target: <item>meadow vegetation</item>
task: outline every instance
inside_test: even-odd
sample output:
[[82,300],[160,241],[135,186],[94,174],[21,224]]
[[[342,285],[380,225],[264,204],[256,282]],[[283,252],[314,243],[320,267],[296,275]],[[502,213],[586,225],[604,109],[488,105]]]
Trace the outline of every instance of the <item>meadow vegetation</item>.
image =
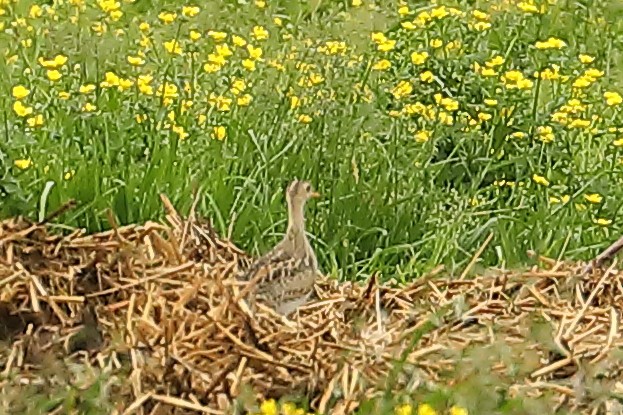
[[[93,231],[109,227],[106,212],[110,207],[121,225],[156,219],[163,213],[158,195],[164,192],[182,212],[189,210],[195,190],[199,192],[198,214],[212,218],[217,231],[253,253],[264,252],[280,238],[285,226],[284,188],[293,177],[311,179],[324,198],[308,206],[308,226],[323,269],[348,279],[380,272],[382,277],[410,280],[442,263],[453,269],[464,266],[491,233],[492,240],[482,255],[484,265],[525,265],[529,248],[551,257],[589,258],[622,232],[618,219],[623,202],[623,60],[623,5],[611,0],[374,1],[370,0],[229,0],[190,2],[166,0],[0,0],[0,135],[0,215],[25,214],[40,219],[72,198],[79,203],[61,222]],[[430,413],[413,406],[399,413]]]
[[195,188],[201,192],[199,212],[213,219],[218,230],[252,252],[264,251],[279,238],[284,226],[283,189],[294,176],[313,180],[325,198],[309,208],[309,227],[324,268],[351,277],[380,270],[384,276],[410,279],[443,262],[451,267],[466,263],[490,232],[494,237],[483,257],[487,264],[525,263],[528,248],[551,256],[588,257],[619,231],[616,219],[621,205],[623,127],[620,116],[622,7],[610,0],[560,1],[395,2],[349,1],[207,1],[199,5],[162,0],[111,1],[56,0],[52,2],[0,1],[1,102],[3,107],[0,184],[2,215],[25,213],[35,217],[73,198],[80,204],[63,222],[93,230],[109,227],[104,211],[111,206],[121,224],[153,219],[161,214],[158,193],[164,192],[182,209],[189,208]]

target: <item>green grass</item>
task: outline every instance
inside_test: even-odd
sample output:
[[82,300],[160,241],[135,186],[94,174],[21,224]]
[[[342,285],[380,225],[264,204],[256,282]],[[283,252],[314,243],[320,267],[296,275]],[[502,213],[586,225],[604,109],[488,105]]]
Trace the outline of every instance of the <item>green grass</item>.
[[[0,38],[0,99],[3,109],[0,122],[0,214],[5,215],[51,212],[72,197],[79,206],[61,219],[64,224],[81,226],[93,231],[108,227],[105,211],[111,207],[120,223],[138,222],[163,216],[158,193],[165,192],[182,212],[189,209],[195,187],[200,192],[199,213],[212,218],[218,230],[252,253],[263,252],[278,240],[285,227],[284,187],[295,177],[310,179],[325,197],[309,206],[309,226],[323,269],[348,278],[379,272],[385,277],[411,279],[442,263],[454,270],[465,265],[491,232],[494,237],[483,255],[484,263],[510,266],[527,261],[528,248],[547,255],[588,259],[620,233],[619,212],[623,202],[623,169],[619,147],[612,143],[623,135],[620,105],[608,106],[602,93],[621,90],[623,10],[617,2],[607,0],[540,2],[547,10],[543,14],[522,12],[514,3],[476,1],[467,6],[454,4],[464,15],[450,15],[409,31],[400,25],[436,6],[426,2],[409,3],[410,15],[400,16],[396,1],[369,2],[355,8],[349,1],[269,1],[264,9],[251,1],[206,1],[197,17],[184,18],[180,2],[157,0],[118,3],[123,15],[115,22],[105,1],[78,7],[67,1],[30,15],[32,1],[3,1]],[[234,53],[217,73],[203,70],[217,44],[207,30],[227,31],[226,43]],[[142,94],[135,85],[122,90],[100,86],[107,71],[134,82],[139,75],[151,74],[154,95]],[[242,67],[249,52],[231,42],[235,33],[264,52],[254,72]],[[51,59],[59,53],[69,58],[59,69],[63,78],[51,83],[38,58]],[[505,88],[501,77],[508,70],[518,70],[534,84],[523,90]],[[33,112],[22,118],[13,111],[12,87],[23,84],[31,93],[21,101]],[[567,126],[550,118],[574,97],[582,100],[586,108],[569,114]],[[248,106],[238,106],[231,87],[234,78],[244,79],[252,100]],[[486,77],[473,70],[498,54],[506,59],[496,76]],[[370,33],[379,31],[397,42],[393,50],[380,52]],[[590,67],[604,72],[583,89],[571,85]],[[229,111],[219,111],[208,103],[212,93],[234,99]],[[345,41],[345,54],[329,55],[317,49],[328,41]],[[532,73],[559,64],[561,79],[537,80]],[[165,82],[176,84],[179,93],[168,102],[154,92]],[[567,43],[563,49],[539,50],[533,45],[554,36]],[[458,102],[457,111],[446,111],[434,99],[437,92]],[[476,30],[475,9],[490,13],[488,30]],[[390,92],[401,81],[410,81],[413,90],[398,100]],[[429,116],[403,114],[405,106],[420,102]],[[547,144],[539,139],[538,126],[551,126],[555,139]],[[181,56],[168,53],[162,43],[176,38],[183,50]],[[460,47],[434,49],[429,44],[432,39],[460,42]],[[257,41],[250,35],[254,25],[264,26],[270,37]],[[410,62],[414,51],[427,51],[429,59],[420,66]],[[163,11],[177,11],[175,22],[164,25],[157,16]],[[314,86],[299,86],[300,79],[311,74],[324,78]],[[144,51],[145,66],[133,67],[126,59]],[[224,141],[211,138],[215,125],[227,128]],[[41,113],[44,125],[30,129],[27,119]],[[573,119],[590,120],[590,127],[569,128]],[[587,203],[584,194],[602,194],[601,203]],[[568,204],[552,204],[549,197],[571,196]],[[548,188],[533,182],[534,173],[549,179]],[[596,57],[592,65],[579,62],[580,52]],[[184,140],[166,125],[181,126],[188,135]],[[383,71],[371,69],[384,58],[392,67]],[[293,109],[288,95],[295,95],[306,102]],[[426,70],[436,75],[430,84],[419,79]],[[20,159],[34,162],[27,170],[13,165]],[[414,139],[417,131],[429,132],[426,143]],[[79,87],[93,83],[95,90],[81,95]],[[195,43],[189,39],[190,29],[203,34]],[[147,21],[152,27],[142,34],[138,23]],[[98,107],[94,112],[81,111],[87,102]],[[100,22],[107,26],[102,34],[92,30]],[[526,133],[523,139],[507,139],[514,132]],[[442,110],[455,117],[445,125]],[[302,114],[312,117],[308,124],[297,121]],[[475,121],[479,113],[491,115],[489,120]],[[49,181],[54,183],[46,197],[41,197]],[[613,221],[608,226],[595,223],[598,219]],[[484,100],[495,98],[498,104],[487,106]],[[59,99],[59,92],[69,92],[69,99]],[[139,45],[144,36],[152,46]]]

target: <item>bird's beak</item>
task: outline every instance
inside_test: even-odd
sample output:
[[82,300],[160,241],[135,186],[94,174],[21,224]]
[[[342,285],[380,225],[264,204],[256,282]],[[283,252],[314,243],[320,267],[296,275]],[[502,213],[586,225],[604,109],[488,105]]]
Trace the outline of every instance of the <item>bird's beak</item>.
[[317,192],[316,193],[315,191],[310,194],[311,199],[312,198],[320,198],[321,196],[321,194]]

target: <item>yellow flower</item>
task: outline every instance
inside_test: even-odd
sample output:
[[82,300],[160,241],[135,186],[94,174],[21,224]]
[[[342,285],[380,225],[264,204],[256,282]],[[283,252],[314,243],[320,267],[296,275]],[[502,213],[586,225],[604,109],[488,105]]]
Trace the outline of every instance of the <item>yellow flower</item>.
[[609,219],[599,218],[593,221],[600,226],[607,226],[611,224],[612,222],[613,221]]
[[232,42],[235,46],[240,47],[244,47],[247,43],[245,39],[240,36],[237,35],[233,35],[232,38]]
[[181,55],[182,53],[182,49],[177,40],[174,39],[170,41],[165,41],[163,44],[165,48],[169,53]]
[[191,30],[189,33],[189,37],[192,41],[196,41],[200,39],[202,35],[201,34],[201,33],[195,30]]
[[584,197],[587,201],[594,204],[598,204],[602,202],[603,198],[600,194],[596,193],[592,193],[594,194],[585,194]]
[[217,42],[220,42],[226,39],[228,33],[216,31],[209,30],[211,31],[208,31],[207,35]]
[[517,6],[519,9],[527,13],[539,13],[539,10],[535,4],[531,1],[527,2],[523,2],[523,1],[518,3]]
[[110,12],[119,9],[120,5],[120,3],[114,0],[98,0],[98,4],[101,9],[105,12]]
[[150,30],[150,25],[147,23],[145,22],[141,22],[139,26],[139,30],[143,31],[141,32],[146,32]]
[[360,7],[362,4],[362,0],[352,0],[351,2],[351,6],[354,7]]
[[97,110],[97,108],[96,106],[92,104],[87,102],[87,104],[86,102],[82,108],[82,111],[85,112],[93,112]]
[[590,120],[580,119],[573,119],[572,122],[568,124],[569,129],[570,128],[588,128],[591,124]]
[[250,45],[247,45],[247,50],[251,59],[257,60],[261,59],[263,52],[261,48],[257,46],[257,48],[252,45],[248,44]]
[[553,141],[555,137],[553,133],[553,130],[551,126],[541,126],[537,127],[537,133],[539,136],[540,140],[546,143],[552,142]]
[[315,73],[311,73],[309,76],[309,81],[310,81],[312,85],[316,85],[324,81],[324,77],[322,75]]
[[21,117],[25,117],[30,115],[33,111],[32,107],[25,106],[21,101],[16,101],[13,105],[13,109],[16,114]]
[[166,12],[163,12],[159,13],[158,18],[165,24],[169,24],[173,22],[174,22],[177,17],[177,13]]
[[398,14],[402,16],[405,16],[411,13],[411,12],[408,6],[404,5],[398,8]]
[[246,90],[247,85],[246,84],[244,80],[245,79],[236,79],[232,80],[231,91],[234,95],[237,95]]
[[222,55],[212,53],[208,55],[208,59],[210,63],[212,63],[221,67],[225,65],[227,60]]
[[454,121],[454,117],[450,114],[444,111],[440,111],[438,115],[438,119],[442,124],[447,125],[453,125]]
[[47,75],[48,79],[54,82],[59,80],[62,76],[62,75],[59,71],[54,69],[55,70],[49,70],[47,71]]
[[371,34],[371,40],[378,44],[385,42],[387,39],[385,35],[381,32],[374,32],[372,33]]
[[58,98],[64,100],[68,100],[70,98],[70,94],[68,92],[64,91],[59,91],[58,94]]
[[517,131],[512,133],[508,136],[511,138],[518,139],[522,139],[526,137],[526,135],[525,133],[520,131]]
[[31,117],[27,119],[27,123],[29,127],[33,128],[42,126],[44,123],[44,119],[42,114],[38,114],[37,116]]
[[143,36],[139,42],[140,46],[144,48],[147,48],[152,46],[152,42],[150,38],[145,36]]
[[200,10],[200,8],[196,6],[184,6],[182,9],[182,14],[187,17],[193,17],[199,14]]
[[490,77],[495,76],[498,74],[494,69],[490,68],[483,68],[481,71],[481,75],[486,77]]
[[189,135],[185,130],[183,126],[180,126],[176,125],[172,127],[171,130],[178,135],[179,139],[182,140],[186,139]]
[[237,105],[242,107],[247,106],[251,103],[252,99],[252,96],[249,94],[245,94],[237,98]]
[[254,2],[256,6],[257,7],[261,9],[265,8],[266,6],[266,2],[263,0],[255,0]]
[[593,81],[593,79],[585,76],[580,76],[582,77],[577,78],[572,85],[575,88],[584,88],[590,86]]
[[15,99],[20,100],[26,97],[30,94],[30,90],[25,87],[21,85],[17,85],[12,88],[12,94]]
[[30,158],[28,159],[20,159],[14,160],[14,166],[22,170],[25,170],[31,167],[33,164],[32,160]]
[[216,64],[212,63],[205,63],[203,67],[204,71],[208,73],[213,73],[217,72],[222,68],[221,65]]
[[421,52],[415,52],[411,53],[411,60],[413,64],[417,65],[421,65],[425,63],[429,56],[429,54],[425,51]]
[[534,182],[538,184],[546,187],[549,186],[550,182],[544,177],[537,174],[533,174],[532,179]]
[[218,96],[213,93],[212,93],[209,98],[209,102],[211,105],[216,107],[218,111],[222,112],[226,112],[230,110],[231,109],[232,99],[228,98],[225,97],[220,95]]
[[120,78],[119,81],[118,89],[121,91],[131,88],[134,84],[134,83],[132,80],[128,79]]
[[415,141],[419,143],[423,143],[428,142],[431,136],[431,132],[426,130],[422,130],[417,132],[414,134]]
[[449,13],[446,7],[447,6],[439,6],[441,7],[436,7],[431,10],[430,14],[431,18],[442,19],[450,14]]
[[281,410],[283,415],[305,415],[305,411],[301,408],[296,408],[296,407],[293,403],[287,402],[281,406]]
[[277,405],[274,399],[270,399],[261,403],[260,409],[261,415],[276,415],[278,414],[277,409]]
[[144,64],[145,62],[145,60],[139,56],[127,56],[127,60],[130,65],[136,66],[140,66]]
[[473,13],[472,14],[476,19],[485,21],[489,19],[489,15],[486,13],[479,10],[475,10],[471,12]]
[[443,46],[443,41],[440,39],[432,39],[430,42],[430,46],[433,48],[439,48]]
[[561,49],[567,46],[565,42],[560,39],[552,37],[551,37],[544,41],[537,41],[534,46],[538,49]]
[[491,119],[493,115],[486,113],[479,112],[478,115],[479,120],[483,121],[487,121]]
[[255,71],[256,69],[256,64],[254,60],[248,59],[244,59],[242,62],[242,66],[246,69],[250,71]]
[[75,175],[75,170],[73,169],[71,169],[64,174],[63,178],[68,181],[69,180]]
[[388,69],[391,67],[391,63],[390,61],[386,59],[382,59],[374,64],[372,67],[373,70],[379,71],[383,71]]
[[437,415],[437,412],[430,405],[426,404],[419,404],[417,414],[420,415]]
[[43,12],[42,8],[38,5],[32,5],[29,11],[29,16],[31,19],[35,19],[41,17]]
[[83,94],[87,94],[93,92],[96,88],[97,87],[93,84],[89,84],[85,85],[81,85],[79,88],[79,92]]
[[450,415],[468,415],[468,413],[467,409],[457,406],[452,406],[450,409]]
[[595,59],[595,57],[585,54],[580,54],[578,57],[581,63],[585,64],[589,64],[593,62]]
[[394,414],[397,415],[412,415],[413,411],[412,406],[409,404],[402,404],[404,405],[397,406],[394,410]]
[[252,32],[251,36],[255,39],[259,41],[268,39],[269,35],[269,32],[262,26],[254,26],[252,30]]
[[113,21],[117,21],[123,16],[123,12],[120,10],[115,10],[110,13],[110,17]]
[[234,54],[226,43],[222,44],[216,45],[216,54],[225,58],[230,56]]
[[62,66],[66,63],[68,59],[66,56],[62,55],[57,55],[53,58],[52,63],[53,61],[53,65],[52,69],[58,68]]
[[445,98],[440,94],[435,94],[434,98],[437,104],[443,106],[446,110],[450,111],[454,111],[458,110],[459,106],[459,105],[458,101],[454,100],[451,98]]
[[604,74],[604,72],[599,70],[595,68],[590,68],[585,71],[584,75],[591,78],[599,78],[603,76]]
[[396,44],[396,40],[392,40],[388,39],[383,42],[379,44],[378,45],[377,47],[379,51],[386,52],[390,51],[394,49]]
[[495,57],[484,63],[488,67],[494,67],[503,65],[505,62],[505,58],[501,56],[497,55]]
[[327,41],[323,47],[319,48],[320,51],[328,55],[333,55],[344,54],[347,48],[346,43],[342,41]]
[[621,104],[623,102],[623,98],[619,93],[615,92],[608,91],[603,94],[603,95],[606,100],[607,105],[612,106]]
[[273,18],[273,22],[276,26],[281,27],[283,24],[283,20],[280,18],[276,16]]
[[137,80],[137,85],[140,92],[146,95],[152,95],[153,93],[153,88],[150,84],[154,78],[150,75],[140,75]]
[[622,137],[618,139],[613,142],[613,145],[619,147],[623,146],[623,137]]
[[221,141],[225,139],[227,134],[226,128],[223,126],[215,126],[214,128],[213,126],[212,135],[211,133],[212,138]]
[[480,22],[476,22],[473,26],[476,31],[484,31],[490,29],[492,26],[492,24],[488,22],[478,21]]
[[485,105],[490,106],[496,106],[498,103],[498,101],[494,99],[484,99],[484,101]]
[[420,77],[421,81],[428,83],[432,83],[434,79],[434,77],[433,73],[429,71],[426,71],[422,73],[421,72]]
[[413,90],[413,88],[412,84],[408,81],[403,80],[398,83],[391,91],[391,92],[395,99],[400,99],[406,96],[411,94]]
[[312,118],[311,116],[304,114],[302,114],[298,116],[298,121],[302,123],[307,124],[312,122]]

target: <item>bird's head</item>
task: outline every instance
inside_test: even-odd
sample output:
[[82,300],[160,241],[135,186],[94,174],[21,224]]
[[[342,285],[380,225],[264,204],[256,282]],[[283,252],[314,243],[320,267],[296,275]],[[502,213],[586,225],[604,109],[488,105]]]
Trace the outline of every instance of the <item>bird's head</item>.
[[308,199],[320,197],[320,194],[314,190],[310,182],[301,180],[294,180],[288,187],[286,194],[288,201],[293,204],[304,204]]

